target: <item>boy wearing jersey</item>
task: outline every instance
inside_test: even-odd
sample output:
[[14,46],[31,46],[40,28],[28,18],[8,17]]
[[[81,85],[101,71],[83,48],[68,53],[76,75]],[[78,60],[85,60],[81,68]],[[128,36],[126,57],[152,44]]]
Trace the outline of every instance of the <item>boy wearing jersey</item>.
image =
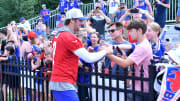
[[72,8],[72,9],[68,11],[66,15],[65,26],[60,30],[59,30],[58,34],[54,40],[53,45],[53,65],[51,78],[49,86],[53,93],[54,97],[56,101],[79,101],[79,99],[77,93],[76,94],[77,88],[76,83],[78,68],[78,64],[79,58],[80,58],[89,63],[91,63],[97,61],[103,57],[107,54],[112,54],[112,48],[108,47],[103,50],[96,53],[90,53],[84,48],[82,43],[75,35],[79,30],[80,26],[83,24],[83,20],[87,20],[87,18],[83,17],[83,15],[80,9]]
[[164,28],[167,14],[166,12],[167,10],[165,9],[170,8],[169,0],[156,0],[157,4],[156,3],[156,8],[155,21],[156,22],[160,25],[161,29]]
[[60,13],[65,13],[65,9],[67,9],[67,8],[68,3],[67,0],[60,0],[58,7],[57,6],[56,10],[60,9]]
[[46,5],[44,4],[43,3],[42,8],[43,8],[40,13],[40,15],[43,19],[45,25],[46,25],[47,29],[46,33],[47,31],[47,34],[49,34],[49,30],[50,22],[50,10],[46,8]]
[[78,8],[78,4],[77,0],[70,0],[68,3],[68,8],[69,10],[73,8]]
[[[137,0],[133,2],[133,8],[137,8],[141,9],[146,10],[152,15],[152,8],[150,3],[149,0]],[[145,15],[141,16],[144,18],[142,19],[146,19]]]
[[114,19],[112,16],[113,13],[115,12],[119,5],[119,0],[108,0],[107,4],[109,7],[109,17],[113,23]]
[[[145,35],[145,33],[147,29],[147,25],[142,19],[138,19],[136,20],[132,20],[128,26],[127,27],[128,30],[130,30],[130,33],[132,37],[132,40],[138,40],[139,44],[137,45],[136,46],[133,52],[125,59],[118,57],[114,55],[107,55],[107,57],[111,59],[113,61],[118,65],[124,68],[126,68],[131,65],[134,65],[135,71],[135,75],[136,77],[140,77],[140,70],[142,65],[143,65],[144,73],[144,77],[147,78],[149,77],[149,70],[148,65],[152,64],[150,63],[150,59],[151,61],[153,55],[152,54],[152,50],[151,45],[147,39]],[[145,96],[135,94],[135,101],[146,101],[144,100],[149,98],[143,97]],[[141,89],[141,81],[137,80],[135,82],[135,90],[138,91],[142,91]],[[148,92],[149,90],[149,83],[147,82],[143,82],[144,90],[143,90],[144,92]]]

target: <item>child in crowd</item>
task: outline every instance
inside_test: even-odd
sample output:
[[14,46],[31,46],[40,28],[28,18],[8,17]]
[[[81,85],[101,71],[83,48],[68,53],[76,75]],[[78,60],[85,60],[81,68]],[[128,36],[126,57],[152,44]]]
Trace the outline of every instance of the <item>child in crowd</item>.
[[162,41],[158,39],[158,38],[160,34],[160,29],[161,31],[160,25],[154,22],[149,24],[148,23],[147,32],[146,30],[146,35],[147,39],[149,39],[152,46],[153,54],[153,59],[155,62],[155,63],[159,62],[160,58],[164,56],[165,50],[165,45],[161,42]]
[[56,23],[56,31],[58,27],[59,28],[60,28],[64,26],[65,17],[65,13],[61,13],[61,15],[59,14],[57,14]]
[[[135,72],[135,76],[139,77],[140,75],[140,71],[142,64],[143,66],[144,72],[144,76],[145,78],[149,77],[149,72],[148,65],[150,65],[150,59],[152,59],[152,50],[151,45],[146,38],[145,34],[147,27],[147,26],[143,20],[139,19],[135,20],[132,20],[128,26],[127,27],[128,30],[130,30],[130,35],[131,35],[133,40],[138,40],[139,44],[137,45],[136,46],[134,51],[125,59],[118,57],[114,55],[107,55],[108,59],[109,58],[117,64],[122,67],[124,67],[124,68],[134,64]],[[135,90],[140,91],[142,86],[140,81],[138,80],[136,80],[135,83]],[[143,96],[137,95],[135,95],[135,101],[145,101]],[[147,92],[149,91],[148,84],[149,86],[148,82],[144,82],[144,91]]]
[[[7,101],[6,97],[7,91],[7,87],[8,85],[15,94],[15,89],[20,90],[18,89],[19,87],[20,80],[19,77],[13,75],[9,75],[5,74],[4,75],[2,79],[3,82],[1,83],[3,84],[2,91],[3,91],[4,101]],[[7,61],[11,63],[16,63],[16,57],[14,53],[15,51],[13,46],[8,46],[5,48],[4,55],[3,57],[0,57],[0,61]],[[18,68],[15,67],[11,65],[3,65],[2,71],[6,72],[17,73],[18,73]],[[12,99],[14,99],[18,100],[17,99],[16,97],[14,98]],[[17,93],[17,96],[19,96],[19,93]]]
[[44,19],[40,18],[39,19],[36,26],[36,30],[35,31],[37,36],[41,35],[45,37],[47,40],[46,31],[46,26],[47,25],[43,24],[43,20]]

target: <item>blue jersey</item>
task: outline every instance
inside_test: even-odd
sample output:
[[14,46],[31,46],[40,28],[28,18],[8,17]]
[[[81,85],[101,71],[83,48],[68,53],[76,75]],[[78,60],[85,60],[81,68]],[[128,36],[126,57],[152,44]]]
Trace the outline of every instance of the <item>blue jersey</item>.
[[68,8],[69,10],[73,8],[78,8],[78,4],[77,0],[73,0],[75,1],[69,1],[68,6]]
[[[78,80],[81,82],[83,82],[89,83],[90,79],[90,76],[88,75],[79,74],[78,76]],[[93,68],[92,69],[93,63],[91,64],[92,63],[87,63],[81,59],[80,60],[83,64],[85,66],[89,68],[89,72],[91,72]],[[99,45],[98,45],[94,47],[94,51],[97,52],[99,49]],[[79,67],[79,71],[84,71],[84,69],[80,68]],[[97,61],[96,63],[93,64],[96,65],[97,65]],[[85,78],[84,79],[84,77],[85,77]],[[85,80],[86,81],[84,81],[84,80]]]
[[60,12],[63,13],[64,13],[64,12],[67,7],[67,3],[68,5],[67,0],[60,0],[59,4]]
[[151,43],[152,45],[153,54],[153,58],[155,62],[155,63],[159,62],[160,58],[163,56],[164,56],[165,51],[165,47],[163,43],[159,40],[158,43]]
[[61,16],[62,15],[58,14],[57,15],[56,21],[61,21]]
[[[142,0],[138,2],[138,4],[137,8],[144,9],[142,10],[147,10],[147,3],[146,5],[145,0]],[[133,7],[136,3],[136,2],[135,0],[133,3]]]
[[45,14],[50,14],[50,13],[49,9],[44,9],[46,10],[41,10],[40,14],[43,18],[44,22],[45,21],[49,20],[50,16]]
[[78,9],[80,5],[83,4],[80,0],[78,0],[77,3],[78,3],[77,7]]
[[[10,65],[3,65],[2,70],[2,71],[11,72],[19,73],[19,71],[18,67]],[[16,64],[17,60],[16,62],[16,56],[10,55],[12,56],[7,56],[8,60],[7,61],[3,61],[3,62],[11,64]]]
[[[124,75],[124,68],[119,66],[116,64],[111,61],[113,60],[110,60],[110,59],[106,57],[105,60],[105,65],[104,63],[105,67],[106,68],[110,68],[108,67],[112,66],[112,74],[116,74],[117,71],[119,75]],[[127,41],[125,41],[121,43],[116,43],[113,41],[109,43],[113,45],[127,44],[132,45]],[[125,52],[127,56],[133,51],[131,50],[124,50],[124,52]],[[116,55],[118,54],[116,53],[118,53],[116,49],[113,49],[113,54]]]
[[[157,13],[159,17],[161,15],[162,16],[166,16],[166,10],[167,8],[159,4],[157,4],[156,13],[156,15]],[[159,1],[165,4],[169,4],[169,0],[161,0]]]
[[[138,2],[138,6],[135,8],[143,9],[144,10],[148,10],[147,5],[145,2],[145,0],[142,0]],[[143,13],[142,18],[145,19],[146,19],[146,17]],[[133,7],[136,3],[136,2],[135,0],[133,3]]]

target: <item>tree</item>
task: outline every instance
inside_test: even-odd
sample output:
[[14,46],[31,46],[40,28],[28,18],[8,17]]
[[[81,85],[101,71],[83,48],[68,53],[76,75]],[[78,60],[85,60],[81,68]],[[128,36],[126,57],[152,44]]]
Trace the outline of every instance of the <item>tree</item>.
[[17,22],[19,22],[20,17],[22,17],[22,16],[26,18],[27,19],[31,18],[35,16],[35,11],[34,4],[35,6],[38,2],[38,0],[0,0],[0,13],[1,11],[0,20],[0,27],[5,26],[11,21],[14,20]]
[[[52,10],[56,9],[57,5],[58,7],[59,1],[60,0],[0,0],[0,27],[4,27],[5,26],[9,23],[11,22],[9,21],[16,20],[14,21],[19,22],[20,17],[22,17],[22,16],[26,18],[27,19],[29,19],[39,15],[40,14],[40,10],[42,9],[41,5],[44,4],[46,4],[48,9]],[[92,0],[80,0],[84,3],[91,3],[94,1]]]

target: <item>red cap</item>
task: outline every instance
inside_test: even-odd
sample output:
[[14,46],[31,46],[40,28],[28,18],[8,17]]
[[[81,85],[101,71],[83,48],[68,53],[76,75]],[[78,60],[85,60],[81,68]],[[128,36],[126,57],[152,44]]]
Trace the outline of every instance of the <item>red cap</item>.
[[35,39],[36,37],[36,33],[34,31],[30,31],[28,34],[28,38],[30,39],[34,37]]

